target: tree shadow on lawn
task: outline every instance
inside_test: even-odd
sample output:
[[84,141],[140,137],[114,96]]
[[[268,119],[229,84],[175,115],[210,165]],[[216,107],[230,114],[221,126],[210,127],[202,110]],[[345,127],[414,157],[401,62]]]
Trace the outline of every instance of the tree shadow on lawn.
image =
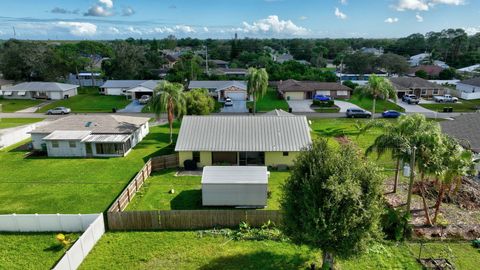
[[354,131],[343,128],[325,128],[327,129],[319,130],[314,130],[314,132],[320,135],[328,137],[338,137],[350,135],[358,135],[358,131]]
[[238,255],[220,257],[212,260],[207,264],[198,268],[201,270],[231,269],[260,269],[264,270],[293,269],[304,269],[310,259],[308,257],[301,254],[287,255],[281,255],[265,251],[259,251],[253,253]]
[[202,209],[202,194],[201,190],[196,189],[198,190],[186,190],[182,191],[170,201],[170,206],[172,210],[193,210]]

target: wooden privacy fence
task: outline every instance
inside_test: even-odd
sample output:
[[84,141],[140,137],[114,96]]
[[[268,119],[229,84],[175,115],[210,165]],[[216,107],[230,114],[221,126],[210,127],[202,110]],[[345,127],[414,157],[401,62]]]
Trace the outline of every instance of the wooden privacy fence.
[[135,176],[129,183],[125,189],[122,192],[115,200],[108,210],[108,212],[116,212],[123,211],[127,206],[144,183],[146,179],[150,176],[152,172],[158,171],[169,168],[174,168],[178,166],[178,156],[176,153],[171,155],[166,155],[152,158],[147,161],[143,167]]
[[280,210],[172,210],[168,211],[143,211],[107,212],[108,226],[109,230],[187,230],[217,228],[232,228],[237,227],[241,222],[245,222],[254,227],[259,227],[269,221],[279,224],[282,216]]

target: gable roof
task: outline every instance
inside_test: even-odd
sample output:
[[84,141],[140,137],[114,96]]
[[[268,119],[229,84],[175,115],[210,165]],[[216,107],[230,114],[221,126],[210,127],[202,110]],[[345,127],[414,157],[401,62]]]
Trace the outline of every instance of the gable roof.
[[246,89],[246,83],[243,81],[190,81],[188,88],[191,89],[205,88],[210,89],[218,89],[223,87],[226,88],[225,85],[234,85],[242,89]]
[[50,82],[23,82],[25,83],[20,83],[10,87],[8,87],[3,90],[10,91],[37,91],[50,92],[65,91],[80,87],[78,85],[66,84],[62,83]]
[[476,64],[471,66],[458,69],[459,72],[473,72],[478,70],[480,73],[480,64]]
[[476,77],[474,78],[458,82],[459,83],[469,85],[476,86],[480,87],[480,77]]
[[428,75],[433,76],[437,76],[441,73],[440,72],[444,70],[445,69],[441,67],[436,65],[421,65],[413,68],[411,68],[410,73],[414,74],[415,73],[420,70],[421,70],[425,71]]
[[288,117],[268,116],[185,116],[182,121],[176,145],[175,151],[224,151],[228,152],[243,151],[299,151],[308,146],[312,143],[309,125],[305,116],[292,116]]
[[104,134],[129,134],[137,130],[140,126],[149,121],[149,118],[117,115],[71,115],[57,120],[49,124],[38,127],[30,133],[51,133],[57,131],[91,131],[91,133]]
[[390,81],[397,91],[400,90],[404,90],[409,89],[407,90],[416,89],[443,89],[444,87],[440,85],[418,77],[396,77],[394,78],[389,78]]
[[108,80],[100,87],[103,88],[132,88],[137,86],[147,81],[145,80]]
[[305,81],[300,81],[289,79],[278,84],[278,90],[283,93],[286,92],[304,92],[320,90],[331,90],[348,91],[352,91],[352,89],[340,83],[325,82]]
[[440,122],[441,128],[443,132],[457,139],[464,147],[469,148],[473,151],[479,153],[480,151],[480,113],[473,113],[469,114],[464,114],[454,118],[454,120]]

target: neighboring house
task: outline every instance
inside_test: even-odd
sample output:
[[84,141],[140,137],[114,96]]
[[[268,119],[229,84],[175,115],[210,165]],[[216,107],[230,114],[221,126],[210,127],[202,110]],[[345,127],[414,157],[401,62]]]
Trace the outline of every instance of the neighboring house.
[[312,99],[316,95],[325,95],[330,96],[334,98],[349,98],[353,90],[350,88],[339,83],[326,82],[304,81],[298,81],[291,79],[281,82],[277,85],[277,89],[280,95],[281,95],[287,100],[299,100]]
[[294,59],[294,58],[291,54],[287,53],[283,53],[285,54],[278,55],[274,55],[273,58],[274,61],[279,63],[281,64],[288,61],[293,61]]
[[476,64],[468,67],[461,68],[457,70],[459,73],[472,74],[480,74],[480,64]]
[[418,66],[425,62],[425,61],[431,57],[431,54],[429,53],[422,53],[410,57],[410,58],[408,61],[410,65],[411,66],[413,67]]
[[[373,74],[360,74],[342,73],[336,73],[336,75],[342,83],[346,81],[350,81],[362,86],[368,84],[369,77]],[[388,74],[379,72],[378,72],[374,75],[381,77],[388,77]]]
[[[1,90],[8,87],[13,86],[14,82],[9,80],[0,79],[0,90]],[[1,96],[1,92],[0,94]]]
[[448,93],[448,90],[443,86],[418,77],[397,77],[395,78],[389,78],[392,84],[396,90],[399,98],[403,97],[406,94],[413,94],[417,96],[417,97],[430,98],[437,95],[443,95]]
[[376,49],[378,48],[370,48],[364,47],[359,50],[363,53],[372,54],[374,54],[376,56],[380,56],[384,54],[384,49],[382,48]]
[[33,149],[46,151],[50,157],[113,157],[124,156],[149,133],[149,118],[124,116],[118,115],[74,115],[62,118],[51,123],[37,128],[30,132],[32,139]]
[[312,142],[309,125],[306,116],[281,116],[261,115],[259,116],[185,116],[182,121],[175,150],[179,155],[179,166],[183,168],[185,160],[195,160],[200,167],[215,165],[225,165],[244,166],[253,165],[266,166],[293,165],[295,159],[301,151],[310,146]]
[[139,99],[143,95],[147,95],[151,96],[157,86],[161,81],[157,80],[107,80],[100,88],[100,94],[109,95],[123,95],[130,99]]
[[409,73],[412,75],[415,75],[417,71],[423,70],[424,71],[431,77],[438,77],[440,73],[440,72],[444,70],[442,67],[434,65],[421,65],[413,68],[411,68]]
[[188,89],[196,89],[203,88],[207,89],[210,95],[215,98],[219,101],[223,101],[227,96],[233,100],[243,100],[241,101],[247,100],[248,96],[247,91],[247,84],[243,81],[190,81]]
[[77,77],[77,74],[69,74],[68,83],[73,84],[90,87],[92,86],[97,87],[99,87],[104,84],[104,80],[102,78],[101,73],[93,73],[93,85],[92,82],[92,73],[90,72],[80,72]]
[[13,86],[7,87],[2,90],[4,99],[41,99],[56,100],[65,99],[77,95],[77,91],[78,85],[67,84],[52,82],[23,82],[25,83],[20,83]]
[[457,91],[459,92],[459,96],[463,99],[471,100],[472,99],[480,99],[480,77],[475,77],[477,78],[474,78],[458,82],[456,86]]
[[211,68],[221,68],[228,69],[229,67],[229,62],[221,60],[217,60],[215,59],[213,60],[209,60],[209,64],[212,64]]
[[433,62],[433,66],[434,65],[438,66],[444,69],[447,69],[451,67],[447,64],[446,63],[446,62],[438,60],[434,60]]
[[230,78],[236,77],[237,78],[243,78],[248,74],[248,70],[243,68],[214,68],[216,69],[212,69],[212,73],[216,75],[225,76],[229,77]]

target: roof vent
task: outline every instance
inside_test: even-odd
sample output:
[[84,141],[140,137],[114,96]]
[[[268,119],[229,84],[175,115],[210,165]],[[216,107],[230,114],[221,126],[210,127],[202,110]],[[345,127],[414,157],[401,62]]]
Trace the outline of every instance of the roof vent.
[[93,122],[86,122],[85,125],[85,127],[90,127],[92,123]]

